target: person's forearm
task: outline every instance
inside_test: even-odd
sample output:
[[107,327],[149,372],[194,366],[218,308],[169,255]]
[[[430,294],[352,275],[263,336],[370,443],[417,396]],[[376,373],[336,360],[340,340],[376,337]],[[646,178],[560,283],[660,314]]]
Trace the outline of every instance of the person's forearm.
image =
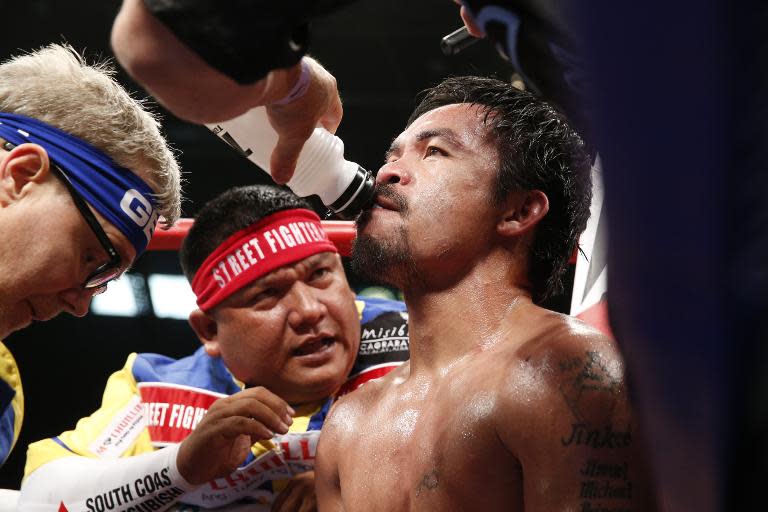
[[271,71],[265,78],[251,84],[240,84],[212,67],[175,37],[173,33],[152,15],[140,0],[125,0],[112,28],[111,44],[118,61],[130,75],[162,104],[180,118],[197,123],[212,123],[233,118],[256,106],[263,105],[282,97],[289,92],[301,73],[300,65]]
[[126,511],[151,510],[158,512],[166,509],[179,500],[184,493],[195,488],[182,477],[176,466],[177,445],[137,456],[109,460],[88,458],[79,456],[65,457],[45,464],[32,473],[22,484],[18,511],[57,510],[62,503],[67,510],[122,510]]

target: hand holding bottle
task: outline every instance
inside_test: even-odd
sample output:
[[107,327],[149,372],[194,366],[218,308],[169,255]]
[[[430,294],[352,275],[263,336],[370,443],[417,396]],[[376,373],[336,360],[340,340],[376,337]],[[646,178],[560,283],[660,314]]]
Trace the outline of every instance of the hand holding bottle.
[[335,78],[316,61],[308,57],[304,57],[300,66],[301,72],[293,89],[286,94],[297,93],[293,98],[287,97],[267,105],[267,114],[271,125],[278,134],[278,141],[271,155],[269,166],[273,180],[279,184],[286,184],[293,175],[302,148],[317,126],[321,126],[331,133],[335,133],[341,120],[343,112]]
[[[375,191],[375,181],[374,176],[356,163],[344,159],[344,144],[340,139],[322,127],[315,127],[306,141],[299,149],[299,154],[294,162],[290,178],[286,184],[296,194],[303,197],[316,194],[331,211],[343,217],[352,218],[372,202]],[[235,118],[206,126],[240,153],[274,177],[272,170],[272,163],[280,135],[275,131],[264,107],[257,107]]]

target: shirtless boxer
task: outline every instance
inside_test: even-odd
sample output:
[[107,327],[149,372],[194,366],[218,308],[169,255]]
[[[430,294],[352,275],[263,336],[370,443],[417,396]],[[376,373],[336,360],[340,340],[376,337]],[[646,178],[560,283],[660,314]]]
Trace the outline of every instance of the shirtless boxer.
[[625,385],[622,359],[613,341],[579,321],[542,308],[536,303],[562,286],[563,270],[589,215],[590,189],[589,166],[580,141],[565,119],[544,103],[497,80],[466,77],[449,79],[430,91],[415,111],[405,131],[394,141],[377,178],[380,189],[376,207],[360,216],[353,260],[360,271],[402,288],[410,315],[411,362],[338,402],[326,422],[319,448],[316,472],[321,511],[481,510],[572,511],[648,511],[654,508]]

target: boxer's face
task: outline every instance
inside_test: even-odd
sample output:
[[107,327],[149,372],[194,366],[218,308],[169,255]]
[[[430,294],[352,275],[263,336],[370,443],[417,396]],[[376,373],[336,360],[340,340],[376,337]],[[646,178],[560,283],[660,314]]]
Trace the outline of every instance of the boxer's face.
[[214,309],[211,314],[216,321],[216,334],[204,344],[209,355],[220,355],[235,377],[252,386],[258,385],[266,387],[290,403],[297,404],[321,399],[330,396],[346,379],[356,356],[359,345],[360,322],[353,294],[346,280],[340,257],[334,253],[327,252],[317,254],[276,270],[240,290]]
[[[2,180],[0,187],[0,217],[5,241],[1,250],[0,283],[2,294],[0,301],[0,337],[26,326],[33,321],[46,321],[65,311],[78,317],[87,314],[93,290],[84,290],[81,285],[92,272],[108,259],[106,252],[74,204],[67,190],[50,171],[24,176],[23,166],[32,164],[35,157],[34,152],[24,152],[30,148],[19,146],[15,155],[21,162],[9,162],[10,152],[0,153]],[[123,268],[133,261],[136,253],[129,241],[111,224],[95,212],[95,216],[120,255]]]
[[453,104],[435,109],[421,116],[396,138],[388,152],[387,161],[377,174],[378,194],[374,208],[364,212],[358,220],[358,237],[353,252],[355,263],[370,277],[385,275],[394,284],[405,287],[411,279],[429,279],[439,275],[450,276],[471,264],[483,243],[493,236],[498,211],[494,204],[492,192],[498,170],[497,149],[486,140],[485,113],[475,105]]

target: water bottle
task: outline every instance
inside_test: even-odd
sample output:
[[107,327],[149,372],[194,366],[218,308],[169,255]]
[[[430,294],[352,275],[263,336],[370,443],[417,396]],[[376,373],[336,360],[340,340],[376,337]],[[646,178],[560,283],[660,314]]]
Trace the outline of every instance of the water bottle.
[[[314,194],[318,195],[323,203],[334,213],[344,218],[353,218],[364,208],[372,203],[375,189],[374,176],[356,163],[345,160],[343,155],[344,145],[340,139],[323,128],[317,127],[306,142],[299,156],[294,174],[287,185],[296,194],[303,197]],[[269,164],[272,151],[277,144],[278,136],[268,120],[265,107],[257,107],[236,118],[206,126],[232,147],[271,175]]]

